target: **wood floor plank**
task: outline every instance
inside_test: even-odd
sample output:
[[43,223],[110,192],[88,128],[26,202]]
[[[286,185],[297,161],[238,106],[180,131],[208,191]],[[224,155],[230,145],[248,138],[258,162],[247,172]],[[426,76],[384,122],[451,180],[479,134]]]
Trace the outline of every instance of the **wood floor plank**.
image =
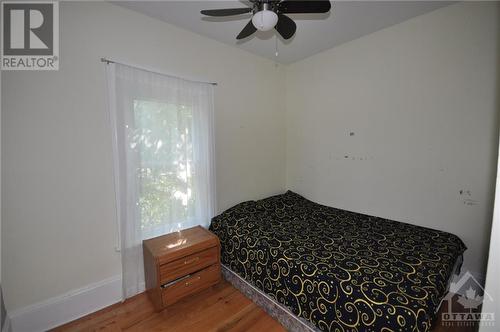
[[229,324],[218,331],[239,332],[259,332],[263,331],[272,332],[276,331],[277,332],[282,331],[282,326],[276,323],[276,321],[264,311],[260,308],[252,305],[252,310],[244,316],[240,317],[240,319],[236,320],[229,325]]
[[179,331],[200,330],[201,326],[205,330],[209,330],[216,329],[225,316],[230,316],[247,305],[253,305],[253,303],[245,297],[227,282],[221,282],[221,283],[197,294],[193,296],[180,301],[152,317],[131,327],[130,331],[163,331],[166,326],[169,331]]

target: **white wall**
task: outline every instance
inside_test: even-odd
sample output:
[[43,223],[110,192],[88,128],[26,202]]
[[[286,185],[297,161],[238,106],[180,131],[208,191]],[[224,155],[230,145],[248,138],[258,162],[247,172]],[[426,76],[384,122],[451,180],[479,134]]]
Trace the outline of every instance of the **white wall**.
[[499,84],[499,3],[458,3],[412,19],[339,46],[289,66],[286,71],[287,133],[287,186],[313,200],[345,209],[444,230],[460,236],[469,248],[466,252],[464,268],[480,276],[484,273],[490,231],[498,139]]
[[[1,205],[1,189],[0,191],[0,330],[2,330],[4,325],[5,317],[5,310],[3,298],[3,293],[1,284],[2,280],[2,249],[1,251],[2,246],[2,242],[1,240],[2,236],[1,229],[2,223],[1,210],[2,212]],[[1,117],[2,112],[1,111],[1,107],[2,103],[1,102],[2,98],[1,89],[1,81],[2,73],[0,70],[0,190],[1,188],[1,155],[2,157],[1,150]]]
[[[483,314],[487,314],[494,313],[496,320],[492,326],[487,326],[491,324],[485,324],[481,325],[479,331],[482,332],[493,332],[498,330],[498,319],[500,312],[500,307],[497,302],[500,298],[500,286],[498,282],[500,278],[500,257],[498,254],[500,251],[500,163],[498,163],[497,169],[496,186],[496,190],[494,204],[494,210],[490,242],[489,257],[487,267],[487,275],[485,287],[485,295],[483,295],[484,300],[481,309]],[[491,297],[492,301],[488,301],[489,297]]]
[[281,192],[285,189],[285,127],[283,98],[284,88],[282,69],[272,62],[117,6],[105,3],[74,3],[62,2],[60,7],[61,61],[59,72],[4,72],[2,77],[3,109],[2,129],[3,207],[3,254],[3,285],[7,308],[11,311],[117,275],[121,273],[119,254],[114,251],[116,238],[110,132],[105,104],[104,64],[99,61],[104,56],[144,65],[184,77],[204,79],[220,83],[215,91],[217,187],[219,211],[238,202]]
[[2,225],[2,194],[1,185],[2,175],[1,177],[2,171],[1,173],[2,157],[1,148],[2,146],[1,141],[2,133],[1,129],[2,109],[2,88],[1,90],[2,82],[2,71],[0,71],[0,283],[1,285],[2,277],[2,240],[1,242],[2,236],[2,231],[1,233]]

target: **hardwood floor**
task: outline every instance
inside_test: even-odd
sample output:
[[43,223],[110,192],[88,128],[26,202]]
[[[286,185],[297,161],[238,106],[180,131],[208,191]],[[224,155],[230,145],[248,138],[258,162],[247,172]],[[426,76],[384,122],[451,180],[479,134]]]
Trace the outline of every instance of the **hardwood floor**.
[[152,304],[144,293],[127,300],[123,303],[119,303],[57,328],[53,331],[177,331],[181,332],[210,331],[261,331],[278,332],[285,331],[281,325],[226,281],[222,281],[221,283],[199,293],[182,300],[160,312],[155,312]]
[[[116,304],[54,329],[54,331],[107,331],[111,332],[130,331],[176,331],[180,332],[213,331],[253,331],[280,332],[285,330],[280,324],[226,281],[222,281],[221,283],[177,303],[160,312],[155,312],[153,305],[144,292],[124,302]],[[443,325],[440,319],[436,322],[433,332],[459,331],[463,332],[476,331],[477,327],[448,327]]]

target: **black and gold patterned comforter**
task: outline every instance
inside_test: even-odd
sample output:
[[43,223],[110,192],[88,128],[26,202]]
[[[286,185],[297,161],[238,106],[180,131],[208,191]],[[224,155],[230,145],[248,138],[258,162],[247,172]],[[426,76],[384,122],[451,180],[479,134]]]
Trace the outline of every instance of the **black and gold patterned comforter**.
[[447,283],[457,259],[466,248],[462,241],[456,236],[445,232],[319,205],[289,191],[285,194],[271,197],[262,200],[243,202],[213,218],[210,228],[220,239],[222,246],[222,263],[296,314],[324,331],[426,331],[430,329],[437,308],[446,291]]

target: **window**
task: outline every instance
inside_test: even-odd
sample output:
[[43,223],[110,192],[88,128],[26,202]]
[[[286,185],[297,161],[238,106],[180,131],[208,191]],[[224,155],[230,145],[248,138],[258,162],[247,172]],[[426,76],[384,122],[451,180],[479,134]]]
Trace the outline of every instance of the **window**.
[[156,233],[155,229],[166,224],[179,226],[180,222],[194,218],[195,195],[193,179],[194,173],[192,131],[192,109],[186,106],[170,104],[166,102],[142,100],[134,100],[134,118],[136,126],[129,139],[131,149],[137,149],[140,162],[137,175],[140,183],[138,203],[140,210],[141,229],[144,237]]
[[107,64],[107,74],[109,107],[113,134],[113,143],[117,212],[122,257],[124,298],[134,295],[144,289],[144,282],[141,240],[197,225],[208,226],[214,211],[215,204],[213,154],[213,87],[209,84],[192,82],[155,73],[120,64]]

